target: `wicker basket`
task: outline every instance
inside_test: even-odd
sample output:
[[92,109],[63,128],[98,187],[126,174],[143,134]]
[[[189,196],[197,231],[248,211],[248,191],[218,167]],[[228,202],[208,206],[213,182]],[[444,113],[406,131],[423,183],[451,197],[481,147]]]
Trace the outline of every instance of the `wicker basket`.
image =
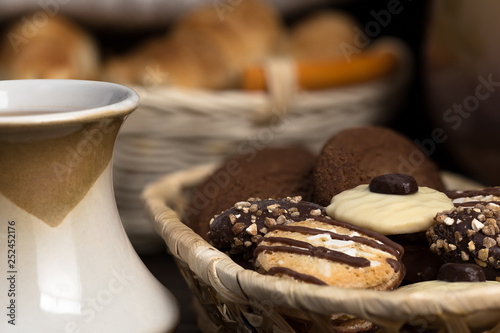
[[[297,283],[271,276],[266,276],[244,269],[223,253],[214,248],[179,220],[190,189],[203,180],[214,168],[213,163],[173,173],[149,185],[143,192],[143,199],[159,233],[166,242],[168,249],[175,259],[193,294],[200,328],[206,332],[295,332],[289,322],[307,319],[311,325],[309,332],[339,332],[332,324],[332,314],[348,314],[374,323],[381,332],[398,332],[404,324],[418,327],[413,332],[426,332],[425,328],[435,328],[441,332],[500,332],[500,282],[472,283],[445,283],[449,287],[444,289],[442,284],[437,286],[426,283],[415,284],[390,291],[357,290]],[[446,184],[455,188],[472,188],[478,185],[452,174],[444,173],[443,177]]]
[[141,97],[141,105],[126,121],[120,132],[115,149],[114,166],[114,179],[116,198],[121,217],[129,236],[140,253],[163,246],[162,241],[151,227],[143,211],[140,194],[145,185],[168,173],[207,163],[218,162],[229,154],[254,149],[260,149],[264,146],[299,145],[317,153],[326,140],[340,130],[355,126],[370,124],[381,124],[390,119],[395,108],[404,97],[412,66],[407,47],[398,40],[387,38],[377,42],[378,46],[392,49],[400,64],[396,72],[381,79],[359,84],[318,91],[297,91],[291,62],[279,60],[268,63],[267,78],[270,93],[261,92],[184,90],[164,87],[135,87]]

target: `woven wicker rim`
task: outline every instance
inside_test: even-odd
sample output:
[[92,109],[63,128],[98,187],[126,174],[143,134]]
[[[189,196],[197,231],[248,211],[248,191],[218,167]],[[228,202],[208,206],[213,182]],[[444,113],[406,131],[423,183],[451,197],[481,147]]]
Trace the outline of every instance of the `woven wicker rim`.
[[[453,321],[463,328],[453,332],[469,332],[463,318],[468,315],[494,313],[497,319],[500,308],[500,283],[495,282],[479,283],[459,283],[447,284],[453,287],[445,289],[429,286],[425,290],[412,287],[405,287],[391,291],[355,290],[330,286],[326,287],[294,282],[271,276],[265,276],[250,270],[245,270],[225,254],[217,250],[181,222],[175,208],[179,203],[179,196],[185,188],[192,186],[200,181],[214,169],[215,165],[203,165],[171,174],[149,185],[144,191],[142,197],[151,216],[155,221],[157,231],[164,239],[172,255],[188,264],[189,268],[206,283],[212,286],[223,298],[235,303],[256,305],[265,308],[265,304],[295,309],[326,315],[338,312],[343,312],[378,322],[393,323],[397,328],[397,323],[405,322],[417,316],[427,316],[438,315],[443,319]],[[443,177],[448,178],[453,176],[444,172]]]

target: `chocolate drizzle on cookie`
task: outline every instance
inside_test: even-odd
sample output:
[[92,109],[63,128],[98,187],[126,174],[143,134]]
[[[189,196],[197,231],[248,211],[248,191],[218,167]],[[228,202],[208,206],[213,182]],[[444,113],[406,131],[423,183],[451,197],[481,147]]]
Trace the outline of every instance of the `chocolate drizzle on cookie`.
[[283,252],[310,256],[328,260],[345,264],[355,267],[366,267],[370,266],[370,260],[360,257],[351,256],[339,251],[329,249],[325,247],[318,247],[314,246],[309,243],[282,237],[266,237],[265,241],[272,244],[275,243],[280,243],[288,246],[272,245],[274,246],[258,246],[254,252],[254,256],[256,256],[263,251],[276,252]]
[[[385,262],[385,273],[389,266],[394,273],[395,284],[399,283],[404,275],[405,269],[402,263],[403,248],[386,237],[380,234],[325,217],[316,217],[303,220],[299,222],[290,221],[282,225],[273,226],[261,240],[254,251],[256,269],[262,273],[269,274],[286,275],[305,282],[305,277],[310,275],[328,284],[332,284],[332,279],[336,279],[334,271],[341,270],[352,279],[358,279],[370,270],[376,270]],[[310,262],[315,262],[310,270],[305,268],[301,262]],[[315,260],[325,260],[331,263],[321,262]],[[355,274],[356,269],[364,270]],[[311,272],[320,270],[318,274]]]
[[[389,253],[397,257],[401,256],[404,250],[400,245],[393,242],[388,239],[383,240],[392,245],[386,245],[382,240],[374,240],[377,238],[381,238],[380,234],[376,234],[372,232],[368,232],[372,235],[366,235],[374,238],[375,239],[359,236],[350,236],[336,233],[331,231],[298,226],[291,224],[286,225],[281,225],[273,227],[269,231],[277,230],[295,232],[312,235],[328,234],[332,240],[333,239],[347,241],[351,241],[369,246]],[[333,225],[345,227],[345,224],[337,221],[325,219],[321,221]]]
[[298,272],[285,267],[273,267],[268,271],[268,275],[275,275],[279,276],[286,275],[291,277],[297,280],[318,285],[327,285],[327,283],[313,276],[306,274],[300,273]]

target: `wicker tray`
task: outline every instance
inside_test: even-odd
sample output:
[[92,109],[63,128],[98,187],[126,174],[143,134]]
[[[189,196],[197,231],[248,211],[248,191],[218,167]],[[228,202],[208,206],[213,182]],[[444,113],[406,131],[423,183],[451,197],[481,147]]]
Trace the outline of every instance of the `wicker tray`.
[[[194,297],[200,329],[207,332],[295,332],[284,318],[308,318],[312,324],[311,332],[337,332],[331,325],[331,314],[346,313],[375,323],[381,332],[398,332],[404,324],[418,326],[416,332],[425,332],[425,328],[436,328],[443,332],[500,332],[500,283],[495,282],[475,283],[446,283],[447,288],[426,283],[415,284],[390,291],[355,290],[296,283],[246,270],[234,262],[226,255],[211,246],[178,219],[183,209],[189,189],[203,180],[215,168],[214,164],[200,166],[168,175],[147,186],[142,196],[150,215],[189,286]],[[472,188],[480,186],[454,174],[443,172],[443,179],[450,188]]]
[[264,146],[299,145],[317,153],[327,139],[342,129],[369,124],[383,124],[391,118],[395,109],[405,95],[412,67],[412,61],[406,45],[395,39],[385,38],[378,41],[377,46],[392,49],[400,64],[397,71],[388,76],[360,84],[315,91],[297,91],[291,64],[284,61],[273,61],[268,64],[268,82],[270,92],[218,91],[186,90],[164,87],[135,87],[141,97],[141,105],[127,120],[122,128],[116,143],[114,161],[114,179],[116,199],[122,220],[129,236],[139,252],[148,252],[163,249],[163,242],[151,227],[140,202],[140,194],[145,185],[166,174],[198,165],[220,161],[230,154],[253,149],[260,149]]

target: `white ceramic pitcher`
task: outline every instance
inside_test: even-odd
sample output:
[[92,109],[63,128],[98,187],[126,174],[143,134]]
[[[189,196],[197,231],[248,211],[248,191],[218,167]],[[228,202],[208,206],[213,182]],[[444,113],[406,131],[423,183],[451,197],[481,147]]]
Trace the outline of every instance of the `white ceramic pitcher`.
[[139,98],[134,91],[123,86],[103,82],[67,80],[18,80],[14,81],[0,81],[0,332],[74,333],[79,332],[161,333],[173,331],[178,321],[178,307],[170,292],[159,283],[143,264],[128,240],[118,214],[113,192],[112,175],[112,159],[114,143],[122,122],[138,106]]

